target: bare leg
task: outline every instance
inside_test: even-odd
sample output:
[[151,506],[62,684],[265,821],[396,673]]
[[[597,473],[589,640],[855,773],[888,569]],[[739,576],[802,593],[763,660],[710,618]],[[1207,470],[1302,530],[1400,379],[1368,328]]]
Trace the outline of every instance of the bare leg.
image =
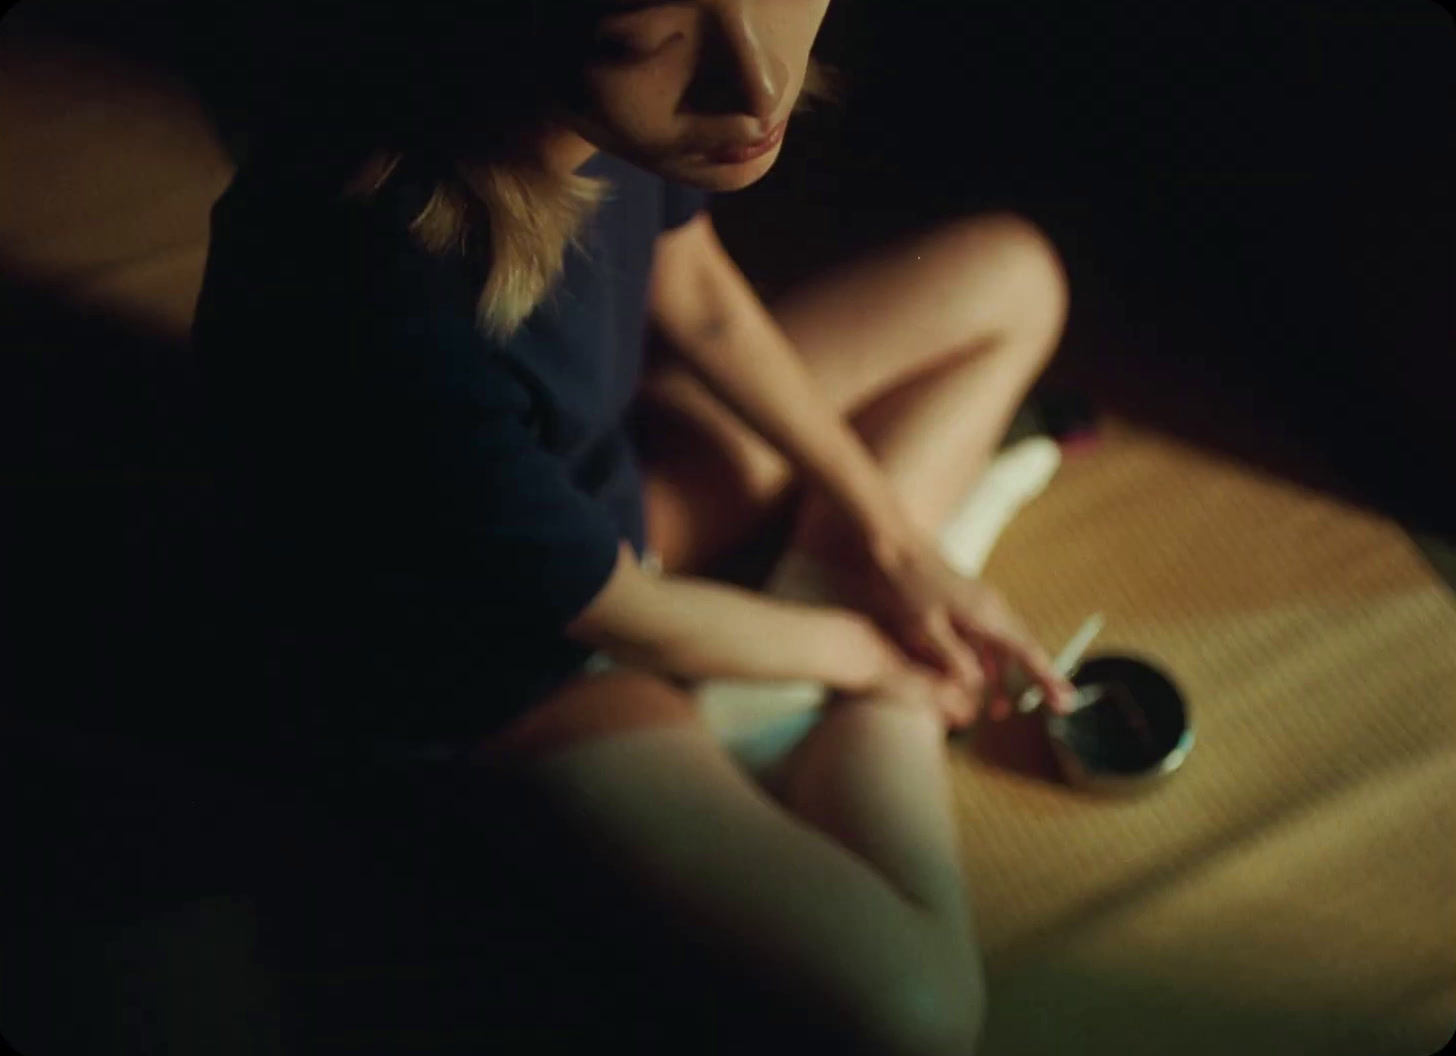
[[958,832],[953,813],[943,725],[933,714],[914,712],[899,704],[865,697],[832,704],[809,736],[796,747],[775,793],[786,806],[871,863],[908,898],[927,909],[948,928],[965,937],[969,959],[974,939],[970,909],[964,890]]
[[[520,800],[543,807],[531,820],[555,841],[590,852],[567,872],[602,870],[595,879],[628,896],[629,917],[642,908],[693,942],[715,964],[742,969],[765,985],[762,996],[807,1027],[815,1022],[837,1037],[813,1046],[813,1051],[862,1052],[883,1056],[969,1056],[981,1029],[984,990],[960,888],[939,718],[928,709],[868,698],[846,703],[826,720],[833,732],[805,761],[805,782],[792,793],[819,824],[784,809],[751,783],[695,720],[689,697],[642,672],[621,671],[572,682],[493,746],[491,756],[522,777]],[[635,716],[625,729],[602,729],[602,718],[625,710]],[[663,995],[689,981],[666,979]]]
[[[937,243],[928,277],[912,279],[920,253],[906,253],[807,292],[785,309],[780,320],[886,471],[916,521],[937,535],[984,469],[1022,399],[1056,347],[1067,306],[1060,268],[1037,240],[1003,224]],[[894,702],[863,699],[834,703],[765,784],[787,808],[865,860],[955,936],[960,970],[981,979],[972,918],[962,874],[942,724],[933,718],[898,708]],[[711,501],[689,495],[669,466],[649,475],[649,519],[668,529],[657,537],[670,567],[691,567],[737,531],[729,514],[746,507],[740,495],[712,490]],[[780,460],[707,394],[699,392],[679,404],[707,435],[714,465],[737,466],[738,473],[697,471],[699,481],[739,480],[746,495],[777,496],[787,473]],[[819,554],[832,554],[837,521],[824,498],[810,491],[801,509],[794,542]],[[915,340],[920,362],[902,366],[896,383],[882,387],[873,376],[885,357]],[[963,316],[935,310],[968,301],[948,297],[929,280],[975,291]],[[953,339],[926,340],[923,331],[932,319]],[[672,445],[687,460],[688,444]]]
[[[988,348],[978,348],[925,375],[918,376],[883,396],[853,418],[853,424],[886,473],[910,517],[926,532],[938,538],[951,513],[958,508],[987,468],[1017,409],[1049,358],[1055,334],[1031,332],[998,339]],[[844,527],[842,515],[819,489],[808,488],[799,511],[791,546],[825,558],[833,557]]]
[[[1047,362],[1059,341],[1068,303],[1065,274],[1053,246],[1030,225],[1018,219],[990,216],[956,223],[826,274],[774,303],[773,313],[832,405],[858,429],[901,485],[918,518],[931,522],[955,508],[990,456],[1025,393]],[[785,506],[794,476],[785,460],[666,353],[646,383],[639,406],[649,533],[669,572],[706,570]]]

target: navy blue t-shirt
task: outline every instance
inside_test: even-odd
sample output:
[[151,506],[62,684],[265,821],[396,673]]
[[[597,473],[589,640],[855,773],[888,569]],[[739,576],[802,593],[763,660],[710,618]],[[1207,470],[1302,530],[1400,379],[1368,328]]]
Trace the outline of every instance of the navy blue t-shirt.
[[640,475],[623,419],[640,377],[645,340],[647,289],[655,236],[690,219],[707,203],[704,195],[600,153],[577,171],[609,180],[612,191],[566,257],[563,277],[514,338],[501,344],[479,334],[473,319],[486,268],[481,255],[436,257],[417,246],[406,229],[429,193],[426,182],[401,171],[368,203],[343,202],[307,180],[246,163],[214,207],[208,262],[192,332],[203,376],[219,476],[240,547],[234,601],[249,621],[237,677],[261,676],[257,729],[312,739],[466,739],[497,728],[577,670],[590,650],[564,637],[563,628],[606,586],[622,538],[641,555],[645,534]]

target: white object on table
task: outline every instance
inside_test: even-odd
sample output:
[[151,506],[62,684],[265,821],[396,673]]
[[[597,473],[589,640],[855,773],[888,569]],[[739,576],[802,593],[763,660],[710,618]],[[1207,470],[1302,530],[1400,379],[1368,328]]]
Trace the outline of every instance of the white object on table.
[[[1053,661],[1053,667],[1063,678],[1070,678],[1088,647],[1105,626],[1105,617],[1101,612],[1091,615],[1072,637]],[[1032,686],[1025,691],[1018,700],[1018,710],[1023,713],[1032,712],[1044,702],[1045,694],[1040,686]],[[1080,693],[1071,710],[1075,711],[1085,704],[1086,699]]]

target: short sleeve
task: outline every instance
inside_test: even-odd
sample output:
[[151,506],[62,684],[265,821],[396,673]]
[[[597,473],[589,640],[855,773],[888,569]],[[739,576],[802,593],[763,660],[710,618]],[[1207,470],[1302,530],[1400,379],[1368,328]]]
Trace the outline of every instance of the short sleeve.
[[533,427],[531,392],[503,356],[476,337],[467,320],[436,314],[411,321],[393,351],[413,366],[395,390],[399,448],[406,459],[396,479],[409,482],[401,495],[418,530],[407,535],[421,546],[420,560],[403,565],[427,571],[427,582],[463,601],[488,599],[490,608],[516,629],[558,634],[603,589],[615,566],[620,539],[609,512],[572,482],[564,462],[540,445]]
[[706,192],[680,184],[664,181],[662,231],[670,230],[686,224],[708,205],[710,195]]
[[475,330],[474,293],[453,262],[419,251],[385,204],[338,209],[310,188],[253,181],[244,176],[218,205],[193,335],[208,411],[208,434],[230,549],[236,540],[236,569],[219,576],[241,630],[227,635],[226,659],[246,682],[250,724],[345,737],[389,730],[392,736],[469,736],[531,703],[590,649],[564,637],[564,629],[606,585],[616,564],[620,530],[609,508],[577,486],[567,463],[540,440],[535,413],[542,405],[529,374],[512,366],[550,350],[492,344]]

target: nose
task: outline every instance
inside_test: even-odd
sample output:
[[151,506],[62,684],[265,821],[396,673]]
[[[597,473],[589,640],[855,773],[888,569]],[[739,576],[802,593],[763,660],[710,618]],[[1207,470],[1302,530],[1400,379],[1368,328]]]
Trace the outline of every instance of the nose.
[[706,48],[700,104],[712,112],[726,114],[746,114],[754,119],[761,135],[769,132],[775,119],[780,116],[789,81],[788,66],[769,45],[769,36],[760,16],[755,14],[751,5],[727,5],[739,9],[727,11],[714,20]]

